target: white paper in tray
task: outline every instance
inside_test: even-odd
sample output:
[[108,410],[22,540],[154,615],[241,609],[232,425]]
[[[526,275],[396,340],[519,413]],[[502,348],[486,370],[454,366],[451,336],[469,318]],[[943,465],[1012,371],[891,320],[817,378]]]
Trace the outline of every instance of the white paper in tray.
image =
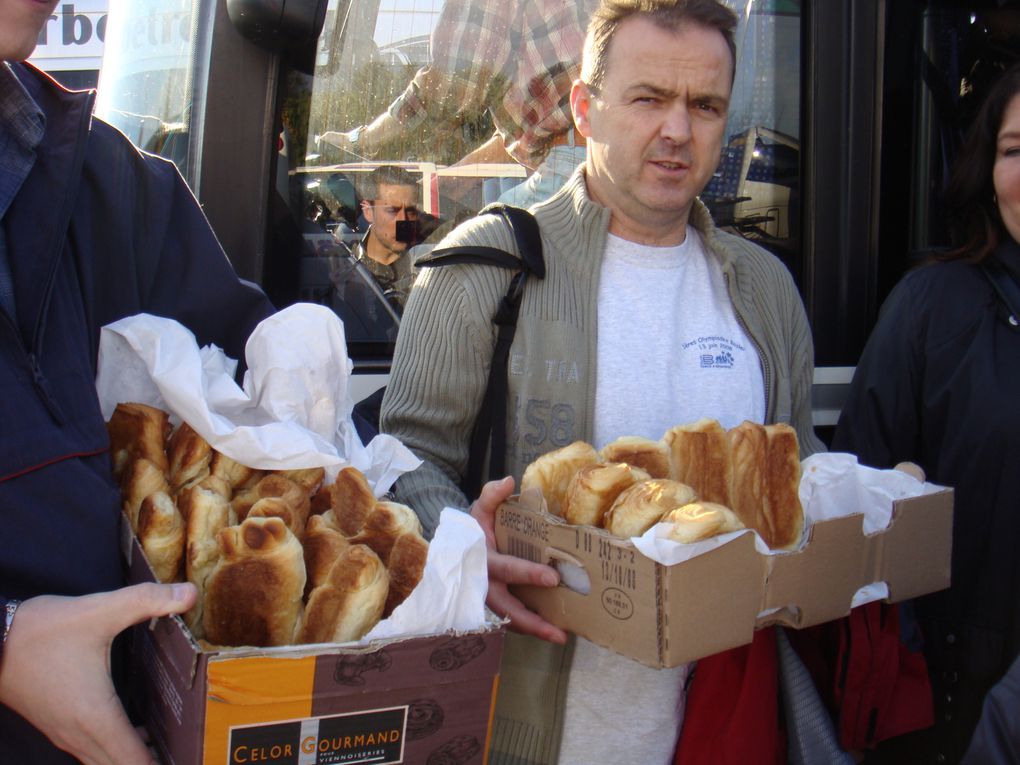
[[118,403],[132,401],[162,408],[189,424],[217,450],[238,461],[260,469],[290,469],[322,466],[331,478],[344,466],[351,465],[363,471],[378,497],[387,491],[400,475],[417,467],[421,462],[395,438],[378,434],[366,447],[359,439],[351,417],[354,405],[348,389],[353,366],[348,357],[342,321],[326,307],[305,303],[289,306],[260,323],[249,338],[245,353],[248,368],[241,387],[233,381],[237,363],[214,346],[199,348],[192,333],[176,321],[145,314],[128,317],[103,328],[100,341],[97,389],[104,417],[108,419]]

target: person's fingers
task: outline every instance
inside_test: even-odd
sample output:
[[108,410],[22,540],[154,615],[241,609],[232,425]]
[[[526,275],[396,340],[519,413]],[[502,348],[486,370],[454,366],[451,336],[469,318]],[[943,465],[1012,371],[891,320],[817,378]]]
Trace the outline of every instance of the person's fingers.
[[490,481],[483,486],[479,496],[472,505],[470,509],[470,514],[478,523],[485,535],[486,543],[490,553],[496,551],[495,536],[495,514],[498,507],[514,492],[514,479],[508,476],[497,481]]
[[512,495],[515,486],[513,477],[507,476],[502,479],[488,482],[483,486],[479,496],[471,508],[471,513],[477,519],[479,515],[494,516],[496,509]]
[[555,569],[549,566],[529,561],[515,556],[502,554],[493,551],[489,551],[487,563],[490,579],[509,584],[524,584],[548,587],[556,586],[559,582],[559,576]]
[[549,623],[533,612],[528,609],[515,597],[508,590],[504,584],[492,583],[490,587],[486,603],[493,612],[510,620],[509,629],[541,638],[553,642],[561,644],[565,643],[567,636],[565,632]]
[[556,586],[559,581],[558,573],[551,567],[497,552],[495,546],[495,512],[513,493],[516,484],[511,476],[497,481],[490,481],[484,485],[477,500],[472,504],[471,514],[485,532],[488,550],[487,560],[489,579],[489,589],[486,601],[491,610],[501,616],[510,619],[509,629],[553,642],[562,644],[568,639],[565,632],[549,623],[527,608],[509,591],[507,584],[522,584],[549,587]]

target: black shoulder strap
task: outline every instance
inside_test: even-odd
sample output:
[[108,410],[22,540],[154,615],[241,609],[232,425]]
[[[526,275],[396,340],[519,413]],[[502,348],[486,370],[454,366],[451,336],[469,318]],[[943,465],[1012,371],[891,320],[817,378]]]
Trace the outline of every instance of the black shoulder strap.
[[540,232],[537,222],[527,210],[499,203],[486,206],[478,215],[492,214],[501,216],[514,235],[518,254],[514,255],[497,248],[481,246],[459,246],[436,249],[416,261],[416,267],[430,267],[468,263],[487,264],[509,269],[523,269],[544,279],[545,270]]
[[984,259],[980,264],[980,268],[995,290],[1007,308],[1009,313],[1008,321],[1015,329],[1020,321],[1020,287],[994,256]]
[[[529,275],[544,278],[545,268],[539,227],[533,216],[525,209],[494,203],[478,213],[500,215],[514,234],[517,250],[517,256],[495,248],[476,246],[462,246],[437,249],[415,262],[418,267],[437,267],[456,264],[482,264],[517,270],[493,317],[497,334],[484,397],[472,431],[467,472],[461,488],[469,499],[476,499],[485,480],[503,477],[505,472],[506,422],[509,352],[515,333],[523,287]],[[487,452],[489,456],[488,479],[482,475]]]

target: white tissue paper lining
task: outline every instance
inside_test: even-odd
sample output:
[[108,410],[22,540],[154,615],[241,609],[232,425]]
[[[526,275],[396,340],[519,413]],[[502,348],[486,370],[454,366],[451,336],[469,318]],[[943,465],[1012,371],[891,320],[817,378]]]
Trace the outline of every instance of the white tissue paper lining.
[[[805,516],[805,530],[816,522],[863,512],[863,532],[870,535],[889,527],[892,515],[892,504],[896,500],[937,492],[943,487],[920,481],[901,470],[879,470],[860,465],[855,455],[843,453],[818,453],[803,460],[799,495]],[[762,554],[784,554],[784,551],[770,551],[759,536],[753,531],[745,530],[724,534],[691,544],[680,544],[668,538],[669,524],[659,523],[640,536],[631,540],[642,554],[664,565],[674,565],[722,546],[741,534],[754,533],[756,550]],[[888,586],[883,581],[864,586],[854,597],[853,607],[888,597]]]
[[[333,312],[319,305],[300,303],[284,309],[261,322],[252,333],[245,348],[247,367],[242,387],[233,380],[238,363],[215,346],[198,347],[194,334],[174,320],[143,314],[126,318],[102,328],[96,386],[104,417],[108,420],[119,402],[137,402],[169,410],[176,421],[185,420],[217,450],[248,466],[270,470],[324,467],[330,483],[342,467],[352,465],[364,473],[377,496],[382,496],[400,475],[416,468],[421,462],[394,437],[379,434],[365,447],[359,438],[351,417],[354,405],[348,390],[353,366],[347,355],[343,323]],[[487,584],[484,535],[474,520],[462,511],[444,510],[430,547],[422,582],[400,607],[363,639],[479,629],[485,622],[484,602]]]

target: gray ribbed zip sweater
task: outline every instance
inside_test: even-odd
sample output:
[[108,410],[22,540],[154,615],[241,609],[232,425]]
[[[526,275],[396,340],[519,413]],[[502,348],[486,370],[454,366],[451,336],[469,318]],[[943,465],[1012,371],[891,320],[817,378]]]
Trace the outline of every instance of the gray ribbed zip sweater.
[[[398,499],[416,509],[430,535],[444,506],[466,507],[469,503],[457,487],[465,469],[470,432],[484,392],[495,336],[491,319],[512,275],[496,267],[466,265],[423,270],[407,302],[382,413],[382,430],[393,434],[425,460],[423,467],[399,479],[394,489]],[[534,208],[542,233],[547,273],[544,280],[530,279],[525,287],[519,322],[511,352],[508,416],[507,470],[517,481],[532,458],[577,439],[591,441],[594,409],[598,281],[611,212],[588,198],[582,167],[553,198]],[[697,201],[689,221],[701,233],[707,250],[719,260],[735,312],[758,351],[764,374],[767,422],[787,422],[796,427],[803,457],[824,448],[812,430],[810,398],[813,369],[812,340],[800,297],[785,266],[761,248],[715,227],[706,208]],[[505,647],[490,760],[491,765],[523,765],[556,762],[572,644],[565,648],[509,632]],[[516,251],[510,232],[496,216],[482,216],[462,224],[445,239],[442,246],[482,245]]]
[[[456,487],[466,467],[469,436],[483,395],[495,336],[491,318],[512,274],[496,267],[465,265],[422,270],[406,307],[382,414],[382,430],[395,435],[428,463],[398,481],[395,490],[399,498],[415,508],[430,534],[443,506],[466,507],[469,502]],[[609,224],[610,211],[588,199],[581,169],[554,197],[533,209],[541,227],[547,272],[544,280],[530,279],[525,287],[518,327],[511,351],[508,417],[507,472],[518,480],[527,464],[538,455],[577,440],[591,441],[594,403],[598,280]],[[777,259],[749,241],[716,229],[706,208],[698,201],[691,213],[691,224],[700,231],[706,247],[720,262],[735,312],[758,351],[764,373],[767,422],[790,422],[797,430],[804,456],[823,448],[812,430],[810,403],[813,362],[812,340],[800,298],[787,270]],[[482,216],[462,224],[445,239],[442,246],[481,245],[516,251],[511,233],[496,216]]]

